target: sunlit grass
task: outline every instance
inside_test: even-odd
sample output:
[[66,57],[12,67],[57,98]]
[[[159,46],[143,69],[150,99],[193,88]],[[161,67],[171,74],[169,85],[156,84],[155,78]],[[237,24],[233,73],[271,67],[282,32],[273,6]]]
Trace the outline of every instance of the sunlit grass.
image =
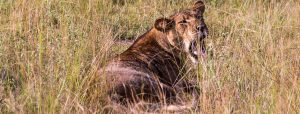
[[[101,83],[101,79],[97,74],[97,69],[105,64],[108,60],[128,47],[128,43],[119,43],[120,39],[134,39],[149,29],[157,18],[169,15],[188,7],[192,0],[115,0],[111,1],[103,0],[47,0],[43,1],[39,0],[0,1],[0,113],[63,113],[102,112],[106,104],[103,91],[105,84]],[[198,81],[201,88],[200,111],[202,113],[300,113],[300,108],[300,56],[300,23],[300,2],[296,0],[279,1],[275,0],[257,0],[253,1],[235,0],[220,1],[216,0],[206,0],[207,9],[205,15],[206,22],[210,30],[210,34],[207,40],[208,58],[199,64]]]

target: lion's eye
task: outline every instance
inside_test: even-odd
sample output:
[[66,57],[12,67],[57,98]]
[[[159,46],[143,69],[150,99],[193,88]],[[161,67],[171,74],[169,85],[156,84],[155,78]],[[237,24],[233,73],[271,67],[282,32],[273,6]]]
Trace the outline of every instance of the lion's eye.
[[183,20],[177,23],[184,24],[188,22],[185,20]]

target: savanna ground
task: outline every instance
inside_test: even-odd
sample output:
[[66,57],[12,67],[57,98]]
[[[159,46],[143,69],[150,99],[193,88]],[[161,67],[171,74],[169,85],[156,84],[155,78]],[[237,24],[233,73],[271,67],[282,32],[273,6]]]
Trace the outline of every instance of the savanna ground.
[[[96,73],[99,66],[103,66],[107,60],[126,49],[130,45],[130,41],[148,30],[157,18],[170,15],[177,11],[189,7],[193,0],[58,0],[0,0],[0,113],[90,113],[94,112],[101,113],[106,105],[105,96],[102,91],[105,86],[98,83]],[[209,56],[206,60],[200,62],[198,70],[198,83],[201,88],[200,111],[194,113],[300,113],[300,7],[300,0],[205,0],[207,8],[205,15],[206,22],[209,28],[210,34],[206,41]]]

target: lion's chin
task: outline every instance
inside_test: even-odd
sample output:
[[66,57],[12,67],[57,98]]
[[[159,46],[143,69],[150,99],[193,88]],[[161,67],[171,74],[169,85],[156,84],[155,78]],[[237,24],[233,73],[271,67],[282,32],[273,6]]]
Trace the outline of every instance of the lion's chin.
[[[198,63],[198,59],[201,55],[202,57],[206,55],[206,51],[205,44],[203,40],[199,41],[201,42],[193,41],[191,42],[189,50],[190,56],[191,54],[190,58],[193,63],[196,64]],[[199,42],[200,44],[200,45],[198,44]]]

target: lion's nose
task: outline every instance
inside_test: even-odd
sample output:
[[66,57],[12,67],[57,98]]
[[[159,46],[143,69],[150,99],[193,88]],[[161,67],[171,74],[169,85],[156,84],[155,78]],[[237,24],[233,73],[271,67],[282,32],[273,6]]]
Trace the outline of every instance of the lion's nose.
[[196,28],[198,31],[205,32],[206,30],[207,29],[205,24],[202,24],[196,27]]
[[197,31],[200,32],[205,38],[208,34],[208,30],[206,25],[204,24],[200,24],[200,25],[196,27]]

